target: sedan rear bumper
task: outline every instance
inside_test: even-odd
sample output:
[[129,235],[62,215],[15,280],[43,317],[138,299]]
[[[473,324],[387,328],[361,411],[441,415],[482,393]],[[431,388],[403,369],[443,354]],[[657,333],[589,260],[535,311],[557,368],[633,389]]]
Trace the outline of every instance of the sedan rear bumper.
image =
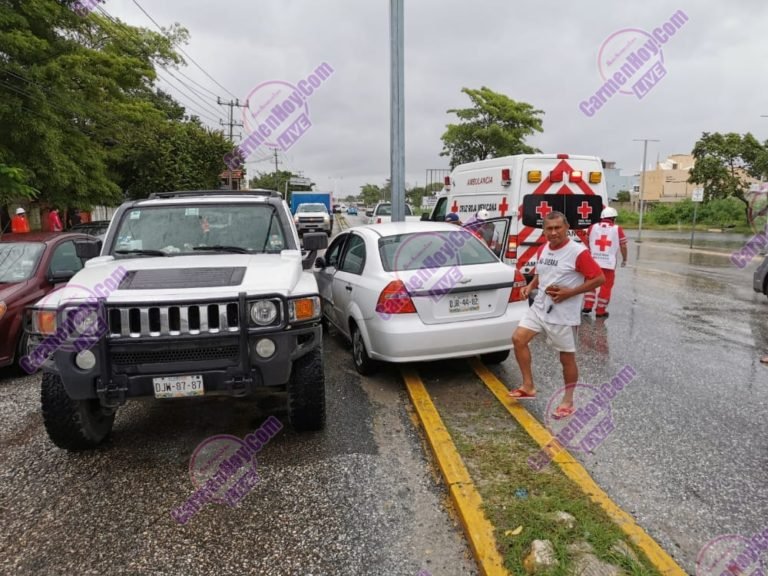
[[427,325],[422,322],[417,314],[405,314],[393,315],[386,320],[378,315],[365,321],[369,340],[368,347],[369,356],[377,360],[395,363],[430,361],[451,358],[470,357],[481,354],[512,349],[512,333],[528,308],[526,301],[508,305],[504,316],[468,321]]

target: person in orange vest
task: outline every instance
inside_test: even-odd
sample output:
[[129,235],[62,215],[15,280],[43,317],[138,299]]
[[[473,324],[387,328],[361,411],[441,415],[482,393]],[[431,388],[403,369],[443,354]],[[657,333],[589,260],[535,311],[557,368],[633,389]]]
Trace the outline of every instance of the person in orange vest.
[[[622,228],[614,223],[619,213],[613,208],[607,207],[601,212],[601,221],[597,224],[593,224],[588,230],[588,242],[592,257],[600,266],[605,277],[605,282],[599,289],[597,296],[596,318],[606,318],[610,315],[607,310],[615,278],[615,272],[617,265],[617,256],[620,251],[622,258],[622,267],[626,266],[627,256],[627,238]],[[585,294],[582,314],[586,315],[590,314],[595,303],[595,291]]]
[[12,233],[29,233],[30,229],[29,224],[26,217],[26,211],[20,207],[16,209],[16,214],[13,218],[11,223]]
[[58,213],[58,209],[53,208],[49,211],[48,218],[49,230],[52,232],[60,232],[64,229],[60,218]]

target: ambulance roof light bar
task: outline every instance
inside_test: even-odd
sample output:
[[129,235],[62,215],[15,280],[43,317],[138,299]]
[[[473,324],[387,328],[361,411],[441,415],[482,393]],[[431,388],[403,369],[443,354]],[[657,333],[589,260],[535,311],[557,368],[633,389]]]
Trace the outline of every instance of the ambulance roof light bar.
[[451,185],[450,176],[445,176],[444,179],[444,186],[446,189],[450,189],[451,187]]
[[567,154],[557,154],[557,159],[569,159],[569,155]]

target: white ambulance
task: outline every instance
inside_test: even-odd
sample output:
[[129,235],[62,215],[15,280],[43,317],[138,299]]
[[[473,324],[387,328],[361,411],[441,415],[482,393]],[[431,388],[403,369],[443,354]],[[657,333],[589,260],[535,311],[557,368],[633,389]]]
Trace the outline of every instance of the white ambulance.
[[507,239],[506,245],[502,245],[496,254],[505,262],[518,268],[525,275],[531,275],[538,246],[545,241],[541,228],[544,216],[555,209],[565,213],[571,226],[569,233],[576,240],[583,239],[583,230],[593,223],[599,222],[600,213],[608,203],[602,163],[599,157],[562,154],[526,154],[497,158],[458,165],[446,179],[445,185],[431,214],[423,219],[443,222],[447,213],[455,212],[464,224],[482,210],[487,210],[496,228],[495,234]]

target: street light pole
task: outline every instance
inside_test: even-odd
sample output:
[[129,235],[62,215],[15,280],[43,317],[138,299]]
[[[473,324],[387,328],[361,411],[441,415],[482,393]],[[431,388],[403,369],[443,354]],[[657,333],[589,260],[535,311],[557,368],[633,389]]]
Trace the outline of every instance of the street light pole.
[[391,134],[390,139],[391,173],[390,179],[391,187],[391,222],[400,222],[405,220],[405,127],[404,113],[405,109],[404,94],[404,0],[390,0],[390,49],[391,69],[390,84]]
[[645,177],[647,153],[647,145],[649,141],[655,142],[659,142],[659,140],[649,139],[633,139],[633,141],[640,141],[644,142],[644,147],[642,171],[640,194],[640,211],[638,235],[636,242],[641,243],[644,206],[644,202],[643,198],[645,190]]

